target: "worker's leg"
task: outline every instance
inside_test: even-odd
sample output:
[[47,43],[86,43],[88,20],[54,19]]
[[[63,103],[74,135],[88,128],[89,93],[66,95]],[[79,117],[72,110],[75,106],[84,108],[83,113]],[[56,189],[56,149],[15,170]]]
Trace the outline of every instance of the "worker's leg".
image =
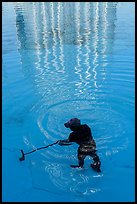
[[84,160],[86,156],[86,153],[85,155],[83,151],[82,153],[80,146],[78,149],[78,161],[79,165],[72,165],[70,166],[74,168],[78,167],[82,168],[84,164]]
[[93,159],[94,161],[93,165],[92,163],[91,166],[95,171],[100,172],[101,172],[100,167],[101,163],[98,155],[97,155],[95,150],[91,152],[90,155]]
[[79,166],[82,167],[84,166],[84,160],[86,156],[87,155],[79,154],[78,153],[78,158]]

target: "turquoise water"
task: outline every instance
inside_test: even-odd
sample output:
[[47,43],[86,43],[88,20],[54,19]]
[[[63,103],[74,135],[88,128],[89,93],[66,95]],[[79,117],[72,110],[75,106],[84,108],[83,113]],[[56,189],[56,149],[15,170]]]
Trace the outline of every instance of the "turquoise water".
[[[135,106],[135,89],[134,85],[135,79],[134,36],[135,38],[134,25],[135,6],[133,2],[99,2],[49,2],[45,3],[41,2],[23,2],[15,3],[3,3],[2,8],[2,129],[2,200],[14,202],[51,201],[72,201],[76,202],[91,201],[111,201],[134,201],[135,191],[135,146],[134,142],[135,136],[135,120],[134,116]],[[102,173],[95,172],[90,168],[91,158],[86,157],[84,169],[71,169],[70,164],[77,164],[77,145],[67,146],[62,147],[57,145],[36,152],[26,156],[24,161],[20,162],[19,159],[21,156],[20,148],[27,152],[35,148],[53,143],[60,139],[66,139],[71,132],[62,125],[72,117],[76,117],[80,118],[82,123],[88,124],[91,128],[102,164]]]

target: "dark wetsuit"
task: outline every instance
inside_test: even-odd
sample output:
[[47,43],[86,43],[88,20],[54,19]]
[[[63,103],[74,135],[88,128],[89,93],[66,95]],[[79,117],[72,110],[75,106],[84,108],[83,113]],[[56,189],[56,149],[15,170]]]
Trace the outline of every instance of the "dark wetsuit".
[[70,142],[76,142],[79,146],[78,150],[78,154],[79,166],[82,166],[82,168],[84,164],[84,160],[87,155],[91,156],[95,162],[98,162],[99,160],[99,158],[96,153],[96,145],[94,140],[92,136],[91,130],[88,125],[84,124],[85,125],[80,125],[80,126],[74,129],[72,129],[73,131],[74,132],[70,133],[69,138],[68,138]]

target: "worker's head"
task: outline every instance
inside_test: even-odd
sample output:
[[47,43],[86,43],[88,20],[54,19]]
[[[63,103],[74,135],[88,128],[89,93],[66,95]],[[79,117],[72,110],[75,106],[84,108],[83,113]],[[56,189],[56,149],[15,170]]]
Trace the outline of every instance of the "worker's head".
[[67,128],[70,128],[72,130],[78,128],[81,124],[80,120],[77,118],[73,118],[71,119],[63,125]]

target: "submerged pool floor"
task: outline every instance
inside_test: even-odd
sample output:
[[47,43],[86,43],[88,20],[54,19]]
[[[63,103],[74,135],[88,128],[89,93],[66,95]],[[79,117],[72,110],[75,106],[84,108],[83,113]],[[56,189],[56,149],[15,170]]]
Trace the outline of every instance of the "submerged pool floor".
[[[134,73],[135,69],[134,50],[134,2],[120,2],[22,2],[2,3],[2,110],[2,202],[53,202],[51,201],[59,202],[109,202],[116,201],[131,202],[135,201],[135,148],[134,144],[135,134],[134,128],[135,120],[134,116],[135,108],[134,100],[135,98],[135,91],[134,86],[135,78]],[[91,128],[92,133],[97,145],[97,152],[101,160],[101,173],[94,172],[90,165],[93,161],[89,156],[85,160],[84,169],[74,169],[69,166],[72,164],[77,164],[77,151],[78,145],[62,146],[56,145],[35,152],[25,156],[25,161],[19,161],[21,154],[21,148],[26,153],[36,148],[48,145],[62,139],[67,139],[71,131],[64,127],[64,123],[73,117],[77,117],[81,119],[82,124],[88,124]]]

